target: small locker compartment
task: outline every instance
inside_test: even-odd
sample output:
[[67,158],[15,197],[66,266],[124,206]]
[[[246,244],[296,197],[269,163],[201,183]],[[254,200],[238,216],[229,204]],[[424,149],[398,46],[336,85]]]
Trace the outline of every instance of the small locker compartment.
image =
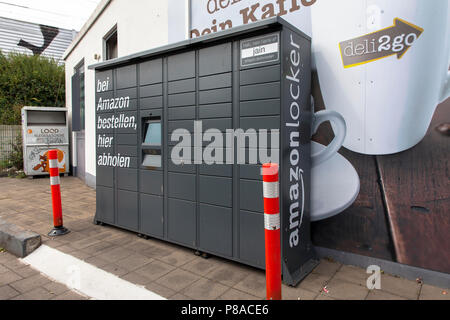
[[196,247],[196,204],[195,202],[169,198],[168,201],[168,239],[180,243],[184,244],[190,247]]
[[136,231],[138,230],[138,193],[119,189],[117,192],[117,212],[118,210],[117,223],[121,226]]
[[113,224],[115,222],[114,215],[114,188],[104,187],[97,184],[96,191],[96,219],[101,222]]

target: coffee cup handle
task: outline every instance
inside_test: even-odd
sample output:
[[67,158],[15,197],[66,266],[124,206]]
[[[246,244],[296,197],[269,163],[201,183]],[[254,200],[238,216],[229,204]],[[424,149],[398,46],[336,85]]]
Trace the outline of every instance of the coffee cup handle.
[[448,71],[447,74],[444,85],[443,90],[441,97],[440,102],[444,102],[446,100],[450,97],[450,71]]
[[346,135],[347,129],[345,120],[342,115],[337,112],[330,110],[325,110],[316,113],[313,115],[312,130],[312,134],[315,134],[322,123],[329,121],[334,124],[334,128],[335,137],[333,141],[323,150],[311,156],[312,160],[312,165],[316,166],[328,160],[334,156],[339,150],[342,146],[344,142]]

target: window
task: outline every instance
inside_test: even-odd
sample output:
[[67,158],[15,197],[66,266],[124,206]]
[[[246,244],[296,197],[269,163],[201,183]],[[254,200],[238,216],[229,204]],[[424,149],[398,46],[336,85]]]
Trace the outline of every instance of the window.
[[79,65],[75,67],[75,73],[77,77],[73,79],[75,79],[79,81],[79,96],[80,124],[80,131],[84,131],[85,129],[85,74],[84,61],[82,61]]
[[159,121],[150,121],[146,122],[146,132],[144,142],[145,145],[154,146],[160,146],[161,144],[161,122]]
[[104,38],[104,54],[105,60],[110,60],[118,57],[118,42],[117,31],[117,27],[114,27]]

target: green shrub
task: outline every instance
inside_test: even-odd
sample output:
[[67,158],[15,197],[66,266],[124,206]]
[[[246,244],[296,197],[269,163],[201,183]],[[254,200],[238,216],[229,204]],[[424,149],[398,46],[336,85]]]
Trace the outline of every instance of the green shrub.
[[9,154],[8,159],[7,159],[11,167],[13,167],[17,169],[18,170],[23,170],[23,149],[22,136],[18,135],[13,143],[11,143],[12,148],[12,152]]
[[11,125],[17,125],[21,123],[21,115],[20,111],[23,106],[38,106],[61,107],[65,107],[65,77],[64,66],[58,63],[58,61],[39,56],[12,53],[5,55],[0,52],[0,124]]
[[23,136],[19,135],[14,139],[14,141],[10,143],[11,149],[12,149],[3,160],[0,161],[0,169],[7,169],[14,168],[17,170],[23,170],[23,148],[22,137]]

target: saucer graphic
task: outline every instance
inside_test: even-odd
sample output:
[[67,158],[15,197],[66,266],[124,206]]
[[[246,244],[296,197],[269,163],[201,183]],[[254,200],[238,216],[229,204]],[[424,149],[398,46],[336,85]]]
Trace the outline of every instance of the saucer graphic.
[[[360,179],[355,169],[349,161],[339,154],[336,155],[319,165],[313,167],[311,171],[311,221],[320,221],[334,216],[344,211],[352,205],[358,196],[360,189]],[[316,142],[312,142],[312,154],[319,152],[326,147]]]

